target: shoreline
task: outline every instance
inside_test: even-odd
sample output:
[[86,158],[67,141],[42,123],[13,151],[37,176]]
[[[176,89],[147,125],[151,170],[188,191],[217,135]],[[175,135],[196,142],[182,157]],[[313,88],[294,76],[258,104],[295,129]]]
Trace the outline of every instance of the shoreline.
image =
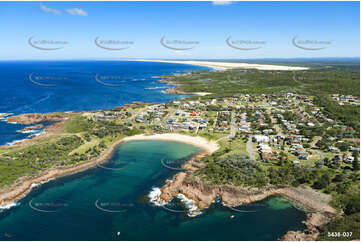
[[315,240],[320,232],[317,228],[329,222],[338,215],[337,211],[332,207],[328,203],[326,195],[305,185],[297,187],[286,186],[284,187],[277,187],[269,186],[263,189],[251,188],[246,188],[229,185],[212,185],[208,184],[197,177],[195,178],[190,176],[193,172],[198,170],[200,165],[196,160],[207,154],[199,154],[186,162],[182,167],[187,172],[180,172],[174,175],[170,181],[160,188],[158,194],[154,197],[152,202],[156,204],[166,204],[171,201],[174,197],[183,196],[192,202],[196,208],[191,212],[190,216],[195,216],[207,208],[219,197],[223,205],[230,207],[235,207],[263,200],[271,196],[278,195],[298,204],[302,207],[313,212],[306,212],[307,216],[306,220],[302,221],[306,227],[303,231],[287,231],[281,238],[281,240],[295,241],[296,240]]
[[141,140],[155,140],[172,141],[190,144],[201,148],[206,151],[201,153],[207,154],[218,149],[218,144],[214,141],[208,141],[204,138],[198,136],[196,137],[173,133],[165,133],[167,134],[143,135],[145,134],[139,135],[124,137],[116,141],[111,145],[108,148],[99,158],[69,167],[57,168],[51,168],[41,173],[35,177],[23,177],[13,184],[8,187],[4,188],[0,192],[0,207],[4,208],[12,204],[16,204],[18,200],[23,198],[30,193],[33,187],[47,182],[57,178],[63,177],[84,171],[90,168],[96,167],[98,163],[105,163],[112,155],[115,150],[121,143],[130,141]]
[[115,150],[121,143],[140,140],[152,140],[171,141],[185,143],[200,147],[203,151],[193,156],[181,166],[187,172],[180,172],[174,175],[170,181],[160,188],[160,193],[153,202],[167,203],[176,196],[182,196],[193,203],[194,207],[189,215],[193,217],[200,214],[202,210],[208,207],[219,197],[224,205],[233,207],[247,204],[265,199],[270,196],[275,195],[279,195],[299,204],[303,207],[315,211],[315,213],[308,214],[306,221],[303,222],[307,228],[303,231],[288,231],[280,240],[312,240],[316,239],[319,233],[317,228],[327,223],[338,214],[336,210],[324,202],[313,198],[309,193],[316,192],[313,190],[307,192],[306,186],[302,187],[281,187],[283,188],[269,187],[260,190],[253,188],[242,188],[229,185],[218,185],[212,186],[204,183],[198,178],[188,181],[189,175],[198,170],[203,165],[197,161],[203,157],[209,155],[218,150],[220,146],[213,140],[209,141],[199,136],[191,136],[175,133],[167,133],[163,134],[143,134],[125,137],[115,141],[98,159],[63,168],[51,168],[44,172],[33,178],[23,177],[17,182],[3,190],[0,195],[0,208],[7,209],[17,205],[19,200],[27,196],[32,190],[35,187],[55,179],[78,173],[97,166],[97,164],[106,162],[113,154]]
[[124,142],[128,141],[145,140],[155,140],[168,141],[172,141],[190,144],[201,148],[206,151],[206,152],[211,154],[219,148],[219,145],[214,141],[213,140],[209,141],[199,136],[190,136],[177,133],[165,133],[163,134],[150,134],[152,135],[143,134],[125,137],[123,140]]
[[268,70],[270,71],[274,70],[275,71],[299,71],[306,70],[310,69],[308,67],[292,66],[288,66],[268,64],[259,64],[239,63],[235,62],[205,61],[182,60],[164,60],[136,59],[130,60],[132,59],[126,61],[150,62],[165,63],[183,64],[200,66],[212,68],[216,70],[221,70],[221,71],[233,69],[237,68],[246,69]]

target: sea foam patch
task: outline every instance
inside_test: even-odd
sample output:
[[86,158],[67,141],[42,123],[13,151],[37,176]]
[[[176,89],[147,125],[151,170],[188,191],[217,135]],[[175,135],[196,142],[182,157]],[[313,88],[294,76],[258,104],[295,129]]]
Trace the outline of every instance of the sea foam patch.
[[20,204],[19,202],[13,202],[9,203],[6,204],[2,203],[0,205],[0,212],[3,212],[1,211],[6,210],[16,206]]
[[153,187],[151,191],[148,196],[150,200],[150,202],[158,206],[163,206],[167,204],[167,202],[166,202],[160,198],[161,194],[162,194],[161,189],[157,187]]
[[21,139],[19,140],[15,140],[11,142],[8,142],[4,145],[11,146],[17,143],[22,142],[28,139]]
[[199,209],[196,205],[195,201],[186,197],[186,196],[180,193],[176,197],[180,199],[182,203],[184,203],[188,211],[187,215],[190,217],[194,217],[199,215],[203,213],[202,212],[197,210]]

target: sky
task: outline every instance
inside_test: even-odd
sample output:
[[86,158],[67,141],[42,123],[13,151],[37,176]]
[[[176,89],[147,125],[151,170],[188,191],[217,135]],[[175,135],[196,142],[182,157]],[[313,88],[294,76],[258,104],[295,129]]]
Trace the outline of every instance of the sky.
[[360,57],[360,2],[224,2],[0,2],[0,60],[56,59],[131,59],[135,58],[172,59],[220,59],[287,58],[336,57]]

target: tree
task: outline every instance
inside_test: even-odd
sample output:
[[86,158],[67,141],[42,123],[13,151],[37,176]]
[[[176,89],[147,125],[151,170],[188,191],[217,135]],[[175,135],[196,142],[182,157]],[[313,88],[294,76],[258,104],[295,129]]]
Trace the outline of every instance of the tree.
[[360,211],[360,199],[359,194],[354,194],[356,195],[351,196],[349,200],[346,205],[345,210],[344,209],[345,214],[349,215],[355,213],[359,213]]
[[331,180],[330,176],[326,173],[322,175],[313,185],[313,187],[317,189],[321,189],[325,188],[329,185]]
[[358,171],[360,168],[359,162],[357,158],[354,158],[354,159],[352,163],[352,167],[354,171]]

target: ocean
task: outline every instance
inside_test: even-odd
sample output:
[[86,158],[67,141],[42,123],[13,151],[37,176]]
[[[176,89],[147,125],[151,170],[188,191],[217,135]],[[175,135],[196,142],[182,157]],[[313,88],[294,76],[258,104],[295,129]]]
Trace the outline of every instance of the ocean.
[[[196,217],[188,217],[187,211],[191,204],[187,204],[176,198],[163,207],[150,202],[150,196],[177,172],[162,165],[162,161],[173,167],[178,167],[193,155],[199,153],[200,149],[194,146],[176,142],[154,141],[131,141],[120,145],[110,160],[104,164],[104,168],[98,167],[73,175],[54,180],[40,186],[35,187],[29,195],[18,201],[18,205],[0,212],[0,240],[277,240],[288,230],[304,229],[302,221],[306,219],[306,213],[294,207],[292,203],[280,197],[274,196],[262,201],[239,207],[239,210],[254,211],[249,213],[240,213],[223,206],[219,201],[215,201],[211,206]],[[179,74],[192,70],[205,70],[209,68],[177,64],[142,62],[108,61],[14,61],[12,62],[0,62],[0,77],[2,85],[0,92],[0,113],[12,113],[17,114],[35,112],[39,113],[109,109],[135,101],[148,102],[167,102],[171,100],[186,97],[186,95],[172,95],[161,93],[167,84],[157,82],[159,75]],[[23,139],[32,135],[16,132],[27,126],[0,121],[0,145]]]
[[162,165],[162,160],[172,167],[178,167],[192,156],[200,152],[200,148],[187,144],[177,142],[155,141],[130,141],[119,145],[111,159],[103,164],[105,168],[93,168],[83,172],[54,180],[34,188],[30,194],[19,201],[17,206],[0,212],[0,240],[33,240],[37,241],[48,240],[187,240],[277,240],[289,230],[302,230],[306,227],[302,223],[306,218],[306,213],[294,207],[290,201],[277,196],[270,197],[265,200],[238,207],[237,209],[250,212],[238,212],[223,206],[219,201],[215,201],[210,207],[197,216],[191,218],[187,214],[187,207],[192,204],[185,204],[178,199],[174,199],[163,207],[150,202],[150,194],[164,185],[166,180],[171,178],[177,172],[169,169]]
[[[211,68],[180,64],[167,63],[124,61],[0,61],[0,113],[12,113],[16,114],[29,113],[39,113],[76,111],[87,111],[109,109],[136,101],[145,102],[167,102],[171,100],[187,96],[162,93],[168,85],[158,82],[159,78],[153,78],[162,75],[179,74],[193,70],[207,70]],[[9,124],[0,119],[0,145],[9,144],[29,137],[30,134],[15,132],[27,126],[16,124]]]

